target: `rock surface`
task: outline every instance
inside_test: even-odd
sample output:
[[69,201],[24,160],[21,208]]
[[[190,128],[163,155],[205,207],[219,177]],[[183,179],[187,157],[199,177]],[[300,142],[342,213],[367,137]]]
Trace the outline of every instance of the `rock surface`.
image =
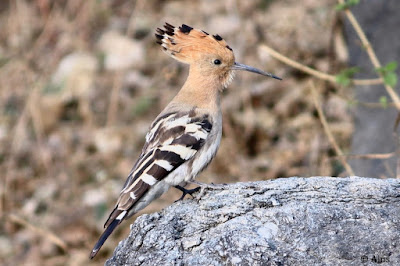
[[223,190],[207,190],[200,200],[188,199],[174,204],[158,213],[140,216],[131,227],[131,232],[128,238],[120,242],[113,255],[105,265],[377,265],[400,265],[400,179],[376,179],[355,177],[345,178],[316,177],[308,178],[298,178],[294,177],[269,181],[231,184]]

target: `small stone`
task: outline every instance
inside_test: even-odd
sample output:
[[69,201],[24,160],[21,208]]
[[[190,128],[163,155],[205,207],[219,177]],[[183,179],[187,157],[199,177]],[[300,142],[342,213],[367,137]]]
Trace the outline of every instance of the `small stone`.
[[4,236],[0,236],[0,257],[7,257],[7,255],[10,255],[13,251],[14,247],[10,239]]
[[100,189],[93,189],[85,192],[83,196],[83,200],[82,200],[84,205],[92,207],[94,206],[98,206],[98,205],[106,202],[106,196],[105,198],[106,193]]
[[104,66],[106,70],[118,70],[127,69],[132,67],[137,68],[144,64],[145,56],[145,50],[142,43],[136,41],[115,31],[110,31],[103,34],[100,39],[98,45],[99,49],[104,55]]
[[118,130],[111,128],[104,128],[96,131],[95,134],[94,139],[94,143],[97,149],[100,153],[107,154],[113,154],[121,150],[122,148],[122,137]]

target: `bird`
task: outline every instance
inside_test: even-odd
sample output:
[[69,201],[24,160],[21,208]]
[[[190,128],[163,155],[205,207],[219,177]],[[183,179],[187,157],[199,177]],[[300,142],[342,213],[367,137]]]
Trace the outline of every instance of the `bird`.
[[120,223],[138,212],[164,193],[172,186],[181,191],[182,195],[179,200],[183,199],[187,193],[191,195],[201,188],[186,189],[185,185],[194,182],[199,173],[206,168],[215,156],[220,144],[222,133],[222,117],[220,99],[222,91],[230,84],[233,79],[235,71],[242,70],[281,80],[281,78],[253,67],[236,62],[233,50],[219,34],[212,35],[203,30],[195,29],[185,24],[177,27],[165,22],[164,29],[157,28],[155,33],[156,41],[161,46],[162,50],[173,58],[185,64],[189,64],[189,73],[186,81],[178,93],[152,123],[146,136],[146,140],[139,157],[129,174],[120,194],[115,206],[104,225],[105,229],[92,250],[89,257],[93,259],[109,236]]

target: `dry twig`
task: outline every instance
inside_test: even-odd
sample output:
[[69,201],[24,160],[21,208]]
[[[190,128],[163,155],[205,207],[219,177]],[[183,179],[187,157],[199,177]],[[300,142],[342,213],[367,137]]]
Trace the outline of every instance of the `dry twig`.
[[[381,65],[373,49],[364,32],[356,19],[353,14],[349,9],[345,9],[344,11],[348,19],[355,30],[361,41],[364,48],[365,48],[368,55],[372,63],[375,68],[379,68],[382,66]],[[386,84],[384,84],[384,86],[389,95],[393,101],[398,111],[399,109],[400,111],[400,99],[399,97],[392,87]],[[343,4],[345,0],[338,0],[339,3]],[[382,74],[378,72],[378,74],[383,80],[383,78]]]
[[374,153],[368,154],[355,154],[341,155],[349,159],[382,159],[387,159],[391,158],[397,154],[394,152],[390,152],[392,153],[378,153],[372,154]]
[[[0,218],[5,214],[7,202],[7,194],[9,190],[9,186],[12,169],[15,167],[15,157],[17,152],[20,148],[22,141],[26,134],[26,129],[29,118],[29,113],[32,100],[33,102],[35,90],[30,90],[27,100],[23,109],[16,122],[12,131],[12,135],[10,143],[9,155],[6,162],[6,168],[5,173],[3,173],[4,178],[2,178],[2,185],[0,188]],[[29,71],[25,68],[20,71]]]
[[136,29],[136,24],[135,20],[137,20],[138,14],[143,11],[144,6],[146,1],[140,0],[136,0],[136,1],[132,10],[131,16],[129,18],[128,27],[126,33],[127,36],[132,37]]
[[[276,59],[292,67],[311,75],[323,80],[329,81],[333,83],[337,83],[336,80],[336,76],[325,73],[311,68],[295,61],[285,56],[268,46],[264,44],[260,46],[260,50],[261,49]],[[379,79],[352,79],[353,84],[358,85],[373,85],[382,84],[382,78],[377,78]]]
[[116,118],[118,111],[119,97],[119,93],[121,88],[122,78],[122,72],[118,72],[120,73],[115,73],[113,83],[113,85],[110,96],[110,101],[108,110],[107,115],[107,119],[106,126],[108,127],[113,125],[116,119]]
[[64,251],[67,251],[68,248],[66,243],[60,238],[53,233],[47,230],[45,230],[37,226],[31,224],[27,221],[20,217],[14,214],[10,214],[9,216],[8,214],[8,219],[12,222],[20,225],[27,228],[32,231],[46,238]]
[[351,167],[347,162],[344,157],[344,155],[342,151],[334,138],[324,114],[320,105],[318,102],[318,97],[316,89],[313,81],[310,81],[310,86],[314,103],[315,106],[317,110],[319,117],[329,141],[334,149],[336,154],[339,156],[339,159],[342,163],[349,175],[353,176],[355,174],[354,173]]

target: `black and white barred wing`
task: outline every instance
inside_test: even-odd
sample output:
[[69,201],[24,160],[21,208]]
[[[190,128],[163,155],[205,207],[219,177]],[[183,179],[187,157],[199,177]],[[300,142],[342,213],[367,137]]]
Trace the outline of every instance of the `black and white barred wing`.
[[121,210],[128,210],[142,195],[146,193],[151,186],[162,180],[182,164],[191,159],[204,144],[212,128],[212,125],[207,116],[197,117],[191,117],[190,113],[186,114],[178,113],[171,113],[159,117],[152,125],[150,130],[146,136],[146,143],[142,151],[142,155],[131,172],[127,181],[122,190],[118,201],[116,207]]
[[146,137],[146,143],[139,159],[134,166],[121,192],[116,205],[105,224],[106,229],[93,249],[91,257],[94,257],[102,245],[119,223],[125,218],[133,214],[129,212],[142,197],[148,192],[150,188],[163,179],[185,162],[191,159],[204,144],[213,126],[207,116],[197,117],[192,117],[190,114],[172,113],[160,117],[153,123],[149,132]]

